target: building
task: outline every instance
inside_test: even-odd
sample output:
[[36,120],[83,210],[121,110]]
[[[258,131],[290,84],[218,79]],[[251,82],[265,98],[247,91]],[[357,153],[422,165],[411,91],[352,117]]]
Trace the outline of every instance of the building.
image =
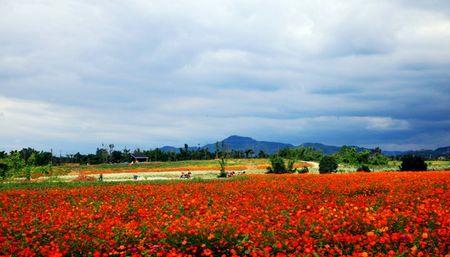
[[132,154],[131,155],[131,156],[133,160],[134,163],[141,162],[148,162],[149,159],[150,158],[142,154],[138,153],[134,153]]

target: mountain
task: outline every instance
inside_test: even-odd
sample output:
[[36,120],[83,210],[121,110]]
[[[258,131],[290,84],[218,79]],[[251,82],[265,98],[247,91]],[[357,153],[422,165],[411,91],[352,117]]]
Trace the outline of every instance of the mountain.
[[432,158],[432,159],[440,157],[446,157],[450,156],[450,146],[446,146],[448,147],[441,147],[434,150],[424,149],[425,150],[407,151],[402,154],[411,154],[421,156],[425,158]]
[[[252,149],[256,155],[259,151],[263,151],[266,153],[272,154],[276,152],[281,149],[286,148],[295,147],[291,144],[288,144],[276,142],[258,141],[252,138],[233,135],[219,142],[219,146],[222,147],[226,150],[237,150],[244,151],[250,149]],[[201,148],[207,148],[209,151],[214,152],[216,147],[215,143],[211,144],[207,144]]]
[[435,154],[439,155],[440,156],[450,156],[450,146],[445,147],[437,148],[438,149],[434,150]]
[[[295,147],[291,144],[288,144],[276,142],[258,141],[252,138],[233,135],[223,140],[218,142],[219,146],[224,148],[226,150],[247,151],[245,150],[252,149],[256,155],[260,151],[264,151],[265,153],[272,154],[276,152],[281,149],[286,148]],[[171,146],[164,146],[159,149],[166,152],[179,152],[179,148]],[[202,149],[207,149],[211,152],[214,152],[216,149],[216,143],[210,143],[199,148]],[[194,150],[199,149],[198,147],[189,147],[189,150]]]
[[[249,149],[253,150],[256,155],[261,150],[266,153],[271,154],[276,153],[279,149],[296,147],[291,144],[277,142],[259,141],[250,137],[246,137],[235,135],[233,135],[219,142],[219,147],[223,147],[227,150],[234,150],[245,151]],[[432,150],[404,151],[382,151],[383,154],[391,156],[410,154],[418,155],[429,158],[436,158],[442,156],[450,156],[450,146],[446,147],[443,147]],[[310,147],[326,154],[332,154],[337,152],[342,148],[339,146],[327,145],[319,143],[303,143],[297,147]],[[206,149],[213,153],[216,149],[216,143],[210,143],[212,144],[207,144],[201,147],[189,147],[189,150]],[[163,151],[179,152],[179,147],[167,146],[159,148]],[[358,152],[372,149],[355,146]]]
[[160,151],[167,152],[177,152],[177,153],[179,152],[179,148],[171,146],[164,146],[158,149],[162,150]]

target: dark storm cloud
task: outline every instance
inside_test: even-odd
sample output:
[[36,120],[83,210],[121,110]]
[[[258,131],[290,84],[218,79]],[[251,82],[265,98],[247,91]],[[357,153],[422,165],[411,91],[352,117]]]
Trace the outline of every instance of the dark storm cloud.
[[90,151],[97,145],[110,142],[125,146],[153,147],[161,145],[202,144],[220,139],[231,134],[241,134],[263,139],[295,143],[310,141],[337,144],[379,145],[389,149],[419,148],[450,144],[450,6],[448,1],[302,1],[193,1],[42,1],[7,1],[0,3],[0,140],[4,149],[33,146],[45,149],[53,148],[68,151]]

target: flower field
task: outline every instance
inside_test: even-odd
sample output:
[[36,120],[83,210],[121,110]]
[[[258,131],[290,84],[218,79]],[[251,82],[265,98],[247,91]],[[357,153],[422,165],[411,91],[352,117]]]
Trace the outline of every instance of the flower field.
[[241,179],[198,182],[175,182],[156,184],[89,185],[76,187],[60,187],[13,189],[0,191],[0,256],[171,256],[184,255],[207,256],[267,256],[271,255],[320,256],[450,256],[450,172],[388,173],[317,175],[255,175]]

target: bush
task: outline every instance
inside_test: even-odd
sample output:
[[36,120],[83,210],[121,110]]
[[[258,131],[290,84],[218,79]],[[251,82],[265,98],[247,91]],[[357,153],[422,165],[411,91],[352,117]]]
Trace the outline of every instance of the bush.
[[320,174],[333,173],[337,171],[338,166],[337,162],[335,158],[331,156],[324,156],[321,160],[319,164],[319,172]]
[[294,168],[294,165],[296,161],[295,159],[289,159],[288,162],[287,168],[287,172],[292,173],[293,173],[297,172],[297,168]]
[[298,173],[302,174],[303,173],[308,173],[309,171],[308,167],[304,167],[300,169],[299,168]]
[[227,174],[225,169],[226,165],[226,162],[225,158],[221,157],[223,158],[219,159],[220,171],[219,176],[218,174],[218,178],[226,178],[227,176]]
[[402,160],[401,166],[399,167],[401,171],[426,171],[427,169],[427,165],[422,157],[414,155],[407,155],[403,156],[401,160]]
[[363,165],[356,170],[359,172],[371,172],[370,168],[366,165]]
[[27,181],[30,181],[31,179],[31,166],[27,165],[25,168],[25,177]]
[[275,156],[270,157],[271,166],[267,168],[267,173],[274,173],[278,174],[287,173],[287,169],[284,162],[284,159],[278,155],[273,155]]
[[7,164],[1,163],[0,164],[0,176],[3,180],[7,178],[6,177],[8,176],[8,170],[9,168]]

